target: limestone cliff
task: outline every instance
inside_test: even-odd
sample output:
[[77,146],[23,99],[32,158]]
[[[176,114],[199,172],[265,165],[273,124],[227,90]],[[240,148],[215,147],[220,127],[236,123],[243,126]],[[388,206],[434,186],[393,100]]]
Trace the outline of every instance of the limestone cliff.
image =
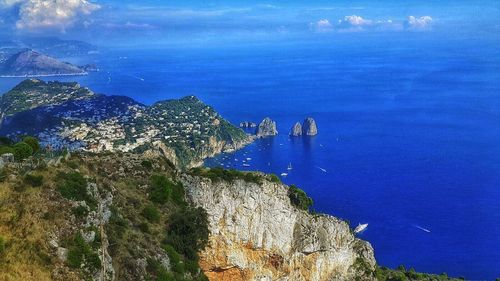
[[298,122],[291,128],[290,135],[291,136],[301,136],[302,134],[302,125]]
[[256,132],[257,137],[261,137],[274,136],[278,134],[278,132],[276,128],[276,122],[267,117],[266,117],[259,125]]
[[314,136],[318,134],[317,126],[315,121],[313,118],[309,117],[305,119],[302,127],[303,131],[303,135],[310,136]]
[[182,179],[188,199],[196,205],[204,208],[208,213],[210,233],[209,245],[201,254],[200,265],[210,280],[229,280],[233,281],[244,280],[298,280],[302,281],[351,280],[373,280],[372,273],[375,268],[375,261],[372,248],[369,243],[355,238],[347,223],[331,216],[323,215],[315,215],[299,210],[291,204],[288,195],[288,188],[282,184],[265,181],[261,184],[253,183],[237,180],[232,183],[222,181],[214,182],[208,179],[184,175]]

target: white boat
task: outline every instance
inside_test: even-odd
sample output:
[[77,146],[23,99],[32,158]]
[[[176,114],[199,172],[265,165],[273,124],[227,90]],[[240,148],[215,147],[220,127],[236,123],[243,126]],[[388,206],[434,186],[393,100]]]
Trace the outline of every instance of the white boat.
[[242,165],[245,167],[250,167],[250,165],[245,163],[245,164]]
[[283,177],[285,177],[289,174],[285,173],[281,173],[282,178]]
[[292,170],[293,168],[291,163],[289,163],[287,169],[288,170]]
[[354,229],[354,233],[359,233],[365,230],[368,226],[368,224],[358,224],[358,226]]

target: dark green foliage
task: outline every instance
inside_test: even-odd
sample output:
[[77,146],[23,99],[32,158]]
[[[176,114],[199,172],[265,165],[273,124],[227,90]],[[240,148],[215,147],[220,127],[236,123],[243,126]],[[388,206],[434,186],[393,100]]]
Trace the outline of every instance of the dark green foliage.
[[183,274],[185,269],[181,260],[181,257],[177,251],[170,245],[165,245],[165,247],[164,248],[169,258],[172,269],[174,272]]
[[272,182],[277,183],[281,183],[281,182],[280,178],[276,175],[274,174],[270,174],[269,176],[269,180]]
[[151,170],[153,166],[151,161],[147,160],[143,160],[141,163],[141,165],[145,168],[149,170]]
[[27,175],[24,176],[24,182],[27,184],[32,186],[33,187],[38,187],[42,186],[43,182],[43,178],[44,179],[42,175],[25,174]]
[[106,233],[108,234],[109,246],[110,254],[114,256],[117,252],[121,241],[128,228],[128,222],[123,218],[119,214],[116,208],[112,207],[111,210],[111,216],[107,225]]
[[288,193],[288,195],[292,204],[293,205],[302,210],[309,210],[309,209],[313,204],[313,200],[309,197],[307,195],[303,190],[294,185],[290,185]]
[[155,279],[151,279],[149,280],[164,281],[175,281],[179,279],[174,278],[173,274],[167,271],[159,261],[151,258],[147,260],[147,267],[146,269],[149,275]]
[[5,250],[6,246],[6,243],[3,237],[1,235],[0,238],[0,258],[1,256]]
[[69,173],[59,173],[57,181],[58,181],[57,190],[64,198],[77,201],[85,201],[90,207],[95,207],[96,203],[94,199],[88,194],[87,189],[87,181],[80,173],[76,172],[71,172]]
[[40,144],[38,140],[36,138],[29,136],[23,138],[23,142],[24,142],[29,145],[32,149],[33,154],[34,153],[37,153],[40,149]]
[[6,170],[3,168],[1,168],[0,171],[0,183],[1,183],[6,179],[8,175]]
[[10,146],[14,144],[14,142],[9,138],[4,136],[0,136],[0,146]]
[[14,151],[14,156],[17,161],[21,161],[27,158],[33,154],[33,150],[31,146],[24,142],[18,142],[20,143],[16,143],[13,147]]
[[138,226],[141,231],[141,232],[146,233],[150,233],[150,231],[149,224],[146,222],[141,222]]
[[195,175],[209,178],[213,181],[220,181],[233,182],[236,180],[244,180],[244,181],[258,184],[262,184],[263,180],[262,176],[258,174],[250,172],[244,172],[232,169],[228,170],[218,167],[209,169],[197,168],[191,169],[191,173]]
[[0,146],[0,155],[11,153],[9,154],[15,154],[15,152],[14,148],[13,148],[9,146]]
[[154,223],[155,222],[159,222],[160,218],[160,214],[157,208],[153,205],[147,205],[143,210],[141,213],[141,215],[147,219],[149,221]]
[[87,216],[89,212],[87,208],[88,207],[83,206],[80,206],[73,208],[72,211],[75,216],[75,217],[79,218],[83,218]]
[[158,175],[154,175],[151,180],[150,200],[158,204],[163,204],[167,202],[171,195],[174,184],[169,180],[166,177]]
[[82,263],[85,263],[85,267],[88,271],[93,272],[101,266],[101,262],[97,253],[94,252],[90,246],[84,240],[80,233],[77,233],[68,243],[68,249],[67,262],[68,266],[76,269],[81,267]]
[[180,182],[172,186],[171,199],[176,205],[181,206],[187,206],[187,204],[185,200],[185,195],[184,188]]
[[376,280],[381,281],[411,281],[415,280],[434,281],[453,281],[462,280],[462,278],[450,278],[444,273],[440,275],[432,274],[420,273],[415,271],[415,269],[411,268],[408,270],[401,264],[397,269],[393,270],[385,267],[377,267],[375,271],[375,276]]
[[167,244],[171,245],[177,252],[183,255],[188,259],[193,260],[197,260],[198,258],[197,254],[200,250],[204,249],[208,240],[209,231],[208,230],[208,220],[206,211],[200,207],[198,208],[185,208],[172,214],[169,219],[169,226],[167,232]]

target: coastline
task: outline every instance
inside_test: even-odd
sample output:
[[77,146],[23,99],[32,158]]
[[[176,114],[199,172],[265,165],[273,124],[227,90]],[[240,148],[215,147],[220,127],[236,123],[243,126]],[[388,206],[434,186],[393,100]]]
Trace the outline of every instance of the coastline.
[[48,77],[69,76],[84,76],[89,74],[89,72],[81,72],[83,73],[65,74],[49,74],[31,75],[0,75],[0,78],[29,78]]

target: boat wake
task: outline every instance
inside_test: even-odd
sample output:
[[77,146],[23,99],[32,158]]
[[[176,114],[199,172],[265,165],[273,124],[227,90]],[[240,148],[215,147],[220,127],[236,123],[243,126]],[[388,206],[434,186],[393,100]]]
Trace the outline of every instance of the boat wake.
[[413,225],[414,227],[428,233],[432,233],[431,232],[430,230],[417,225]]
[[128,75],[131,77],[139,80],[144,82],[145,80],[146,79],[133,75]]
[[317,168],[322,171],[322,172],[327,173],[327,170],[318,166],[315,167]]

